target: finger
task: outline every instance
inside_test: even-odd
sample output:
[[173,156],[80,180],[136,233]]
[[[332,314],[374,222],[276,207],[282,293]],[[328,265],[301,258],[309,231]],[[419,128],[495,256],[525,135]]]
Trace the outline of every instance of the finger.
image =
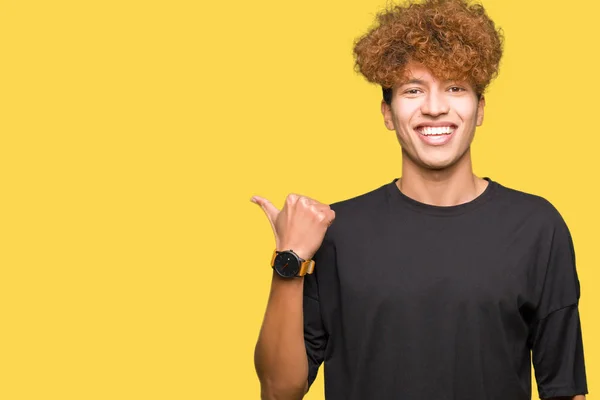
[[313,211],[318,222],[329,227],[333,222],[335,218],[335,212],[327,207],[327,209],[323,209],[318,211],[316,210],[316,206],[312,205],[314,206],[311,206],[311,211]]
[[331,210],[330,211],[328,214],[329,219],[328,222],[328,227],[332,225],[332,224],[335,219],[335,211]]
[[302,203],[302,204],[306,206],[315,205],[319,205],[322,203],[318,202],[318,201],[306,196],[300,196],[298,201]]
[[313,204],[309,206],[310,208],[313,212],[322,213],[328,215],[331,210],[329,206],[324,204],[318,203],[317,204]]
[[285,202],[288,207],[293,207],[300,201],[301,201],[302,196],[298,195],[294,193],[291,193],[287,195],[286,200]]
[[252,196],[251,201],[260,206],[267,216],[272,225],[276,219],[279,212],[276,206],[275,206],[268,200],[259,196]]

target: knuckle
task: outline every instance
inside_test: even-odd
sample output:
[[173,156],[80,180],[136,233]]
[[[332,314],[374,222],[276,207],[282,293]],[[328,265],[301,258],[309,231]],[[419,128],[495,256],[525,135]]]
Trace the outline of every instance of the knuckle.
[[298,199],[298,195],[293,193],[289,193],[286,199],[286,203],[290,204],[294,204]]
[[307,197],[303,196],[302,195],[299,199],[299,201],[303,204],[301,205],[308,206],[310,205],[310,201]]

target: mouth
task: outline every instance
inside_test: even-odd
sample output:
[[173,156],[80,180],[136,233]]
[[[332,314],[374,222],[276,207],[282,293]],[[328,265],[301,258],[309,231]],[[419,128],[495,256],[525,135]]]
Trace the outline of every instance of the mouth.
[[422,124],[415,127],[415,131],[418,133],[420,138],[427,144],[437,146],[445,144],[450,141],[454,133],[458,127],[453,124],[447,124],[435,126],[424,124]]

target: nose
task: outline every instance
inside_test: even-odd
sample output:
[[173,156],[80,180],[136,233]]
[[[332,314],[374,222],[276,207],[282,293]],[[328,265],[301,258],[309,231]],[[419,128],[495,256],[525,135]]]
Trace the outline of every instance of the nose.
[[446,99],[444,95],[440,94],[435,91],[429,91],[421,106],[421,110],[422,114],[427,115],[436,116],[446,114],[449,112],[449,107]]

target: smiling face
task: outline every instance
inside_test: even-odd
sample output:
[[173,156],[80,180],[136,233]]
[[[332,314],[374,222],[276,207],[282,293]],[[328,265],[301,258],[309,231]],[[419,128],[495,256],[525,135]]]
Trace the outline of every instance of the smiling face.
[[448,168],[470,156],[469,150],[477,126],[482,125],[485,102],[483,98],[479,99],[472,85],[466,82],[438,80],[429,69],[418,64],[410,63],[407,68],[406,80],[393,87],[391,106],[382,101],[382,112],[386,127],[391,130],[395,130],[404,154],[404,162],[412,163],[419,168],[431,170],[440,170]]

